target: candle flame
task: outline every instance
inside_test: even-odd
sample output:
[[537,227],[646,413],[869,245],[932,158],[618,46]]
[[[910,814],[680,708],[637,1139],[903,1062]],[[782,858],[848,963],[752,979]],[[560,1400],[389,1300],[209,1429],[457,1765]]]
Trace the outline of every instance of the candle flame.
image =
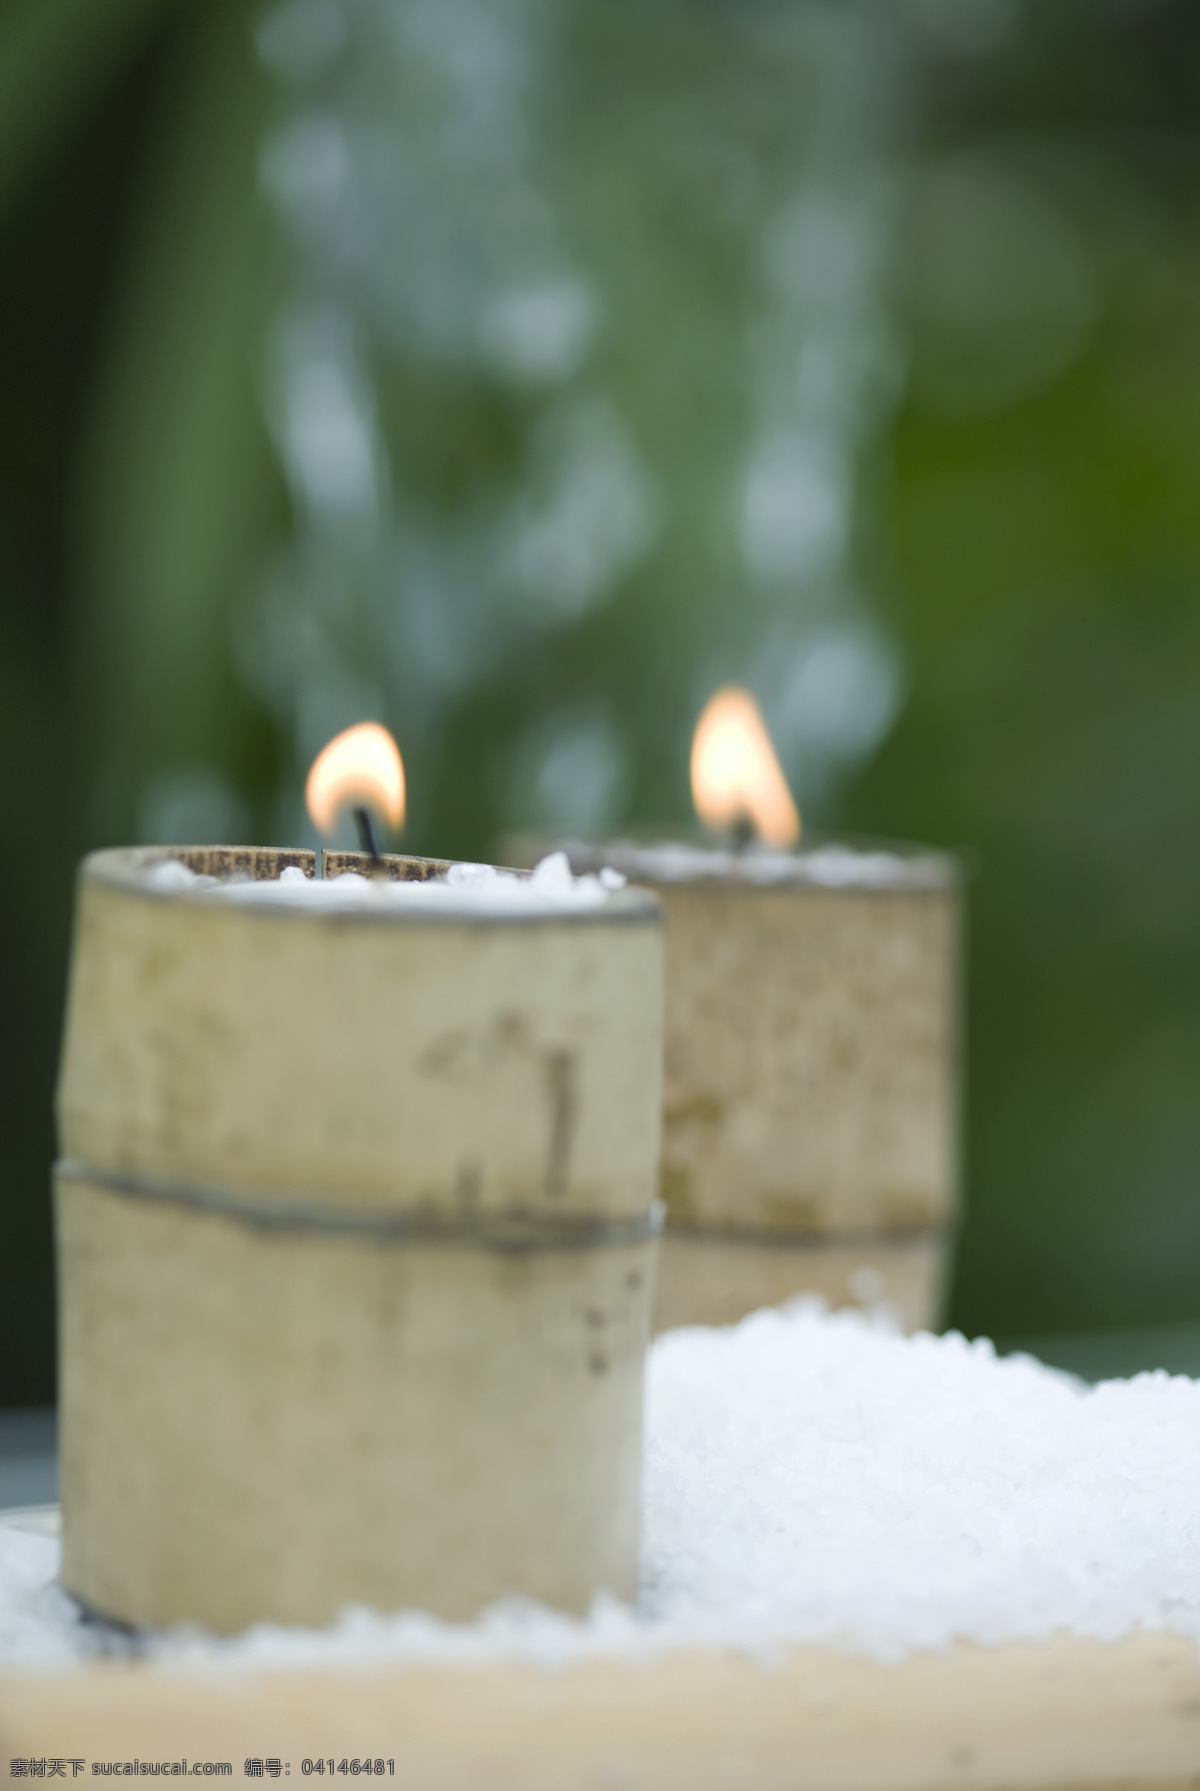
[[748,822],[764,842],[777,847],[793,846],[801,832],[800,817],[774,752],[759,707],[748,689],[729,685],[717,691],[704,708],[694,734],[691,758],[691,781],[694,804],[701,821],[715,829],[726,829]]
[[306,785],[306,803],[310,817],[320,834],[332,834],[340,811],[350,805],[371,808],[384,816],[392,828],[399,829],[404,823],[406,798],[402,758],[391,734],[379,724],[367,722],[349,728],[328,743],[313,762]]

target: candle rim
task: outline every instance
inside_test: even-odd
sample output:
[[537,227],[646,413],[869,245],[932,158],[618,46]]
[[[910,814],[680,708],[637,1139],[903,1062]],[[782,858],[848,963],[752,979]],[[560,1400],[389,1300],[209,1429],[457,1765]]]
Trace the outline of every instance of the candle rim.
[[[473,906],[465,901],[434,905],[316,906],[287,900],[254,902],[214,901],[212,888],[162,888],[148,881],[144,873],[155,864],[170,861],[186,863],[180,854],[210,851],[280,851],[289,864],[307,856],[315,862],[315,853],[303,848],[239,848],[179,845],[167,846],[108,847],[86,854],[78,869],[78,880],[106,886],[143,899],[199,905],[211,913],[289,918],[329,925],[449,925],[475,927],[611,924],[663,924],[664,910],[654,891],[636,886],[608,892],[602,902],[575,905],[566,900],[535,907]],[[415,855],[389,854],[385,858],[412,858],[419,863],[450,864],[461,861],[415,859]]]
[[[843,892],[873,896],[959,890],[972,880],[975,866],[963,854],[884,838],[856,835],[806,835],[803,844],[786,851],[756,844],[742,853],[701,836],[648,829],[602,841],[573,837],[538,842],[537,850],[565,850],[574,871],[594,871],[609,864],[643,887],[649,884],[673,890],[698,886],[768,893],[783,890],[823,894]],[[849,875],[837,880],[817,874],[823,853],[828,864],[834,849],[864,862],[885,857],[893,861],[894,874],[885,878]],[[660,865],[651,864],[661,854]]]

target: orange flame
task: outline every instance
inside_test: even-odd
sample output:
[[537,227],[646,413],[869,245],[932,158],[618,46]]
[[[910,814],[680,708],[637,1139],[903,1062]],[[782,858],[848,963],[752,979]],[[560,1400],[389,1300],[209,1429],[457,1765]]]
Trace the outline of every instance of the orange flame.
[[705,707],[695,729],[691,758],[691,781],[694,804],[701,821],[715,829],[726,829],[748,821],[765,843],[782,848],[796,843],[801,831],[800,817],[771,744],[763,719],[754,697],[744,687],[728,686],[716,691]]
[[395,830],[404,825],[406,797],[404,771],[400,753],[390,733],[379,724],[366,722],[349,728],[329,742],[313,762],[306,785],[306,803],[310,817],[320,833],[328,835],[335,829],[339,811],[351,804],[368,807],[381,813]]

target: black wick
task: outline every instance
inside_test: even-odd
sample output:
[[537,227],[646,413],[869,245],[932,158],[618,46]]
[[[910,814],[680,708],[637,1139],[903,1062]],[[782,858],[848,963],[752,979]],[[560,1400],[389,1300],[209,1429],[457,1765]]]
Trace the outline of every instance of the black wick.
[[731,830],[733,850],[738,855],[744,854],[757,839],[757,828],[748,814],[742,812],[734,822]]
[[352,812],[359,838],[361,851],[377,863],[382,857],[380,850],[373,817],[369,809],[364,806],[354,806]]

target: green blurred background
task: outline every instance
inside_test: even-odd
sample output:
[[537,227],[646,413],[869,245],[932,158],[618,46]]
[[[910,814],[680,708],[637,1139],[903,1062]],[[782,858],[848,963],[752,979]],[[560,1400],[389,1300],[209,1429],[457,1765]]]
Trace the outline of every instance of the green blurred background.
[[687,739],[707,690],[733,677],[754,684],[810,824],[960,849],[971,864],[966,1195],[952,1322],[1007,1339],[1200,1322],[1200,13],[1186,0],[896,0],[294,0],[272,11],[240,0],[9,0],[0,16],[0,796],[11,870],[0,888],[0,1406],[53,1400],[53,1303],[47,1174],[74,862],[89,847],[148,838],[305,839],[298,794],[308,758],[336,728],[371,714],[394,728],[410,770],[410,849],[483,858],[512,825],[585,828],[687,821]]

